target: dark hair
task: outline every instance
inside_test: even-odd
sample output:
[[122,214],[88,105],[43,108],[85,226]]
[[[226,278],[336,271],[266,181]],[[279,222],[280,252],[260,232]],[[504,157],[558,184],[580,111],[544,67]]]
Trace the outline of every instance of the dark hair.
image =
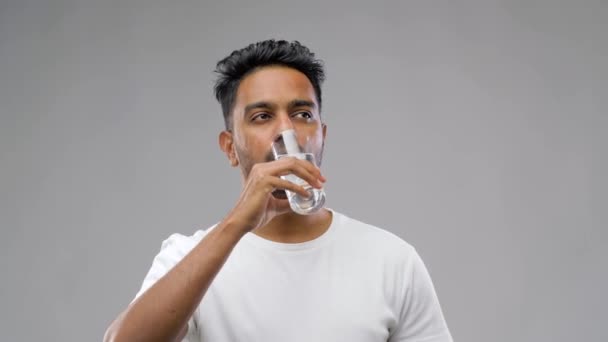
[[217,63],[215,71],[219,75],[214,88],[215,95],[222,108],[226,129],[232,129],[232,112],[236,98],[236,93],[241,80],[250,73],[264,66],[279,65],[286,66],[297,70],[305,74],[310,81],[315,91],[320,112],[321,106],[321,85],[325,78],[323,62],[315,58],[315,54],[297,41],[290,42],[283,40],[276,41],[272,39],[251,44],[243,49],[233,51],[230,55]]

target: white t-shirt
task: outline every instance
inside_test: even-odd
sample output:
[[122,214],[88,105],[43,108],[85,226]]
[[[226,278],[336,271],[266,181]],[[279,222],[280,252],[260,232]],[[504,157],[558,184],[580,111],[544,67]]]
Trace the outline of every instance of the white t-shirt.
[[[316,239],[301,243],[279,243],[264,239],[252,233],[246,234],[239,242],[214,280],[188,323],[188,333],[184,341],[225,342],[231,341],[264,342],[280,341],[333,342],[340,341],[359,342],[451,342],[452,338],[447,326],[429,274],[417,252],[411,245],[389,232],[353,219],[328,208],[333,214],[332,223],[327,231]],[[205,231],[199,230],[190,237],[175,233],[165,240],[135,299],[165,274],[197,244],[215,225]]]

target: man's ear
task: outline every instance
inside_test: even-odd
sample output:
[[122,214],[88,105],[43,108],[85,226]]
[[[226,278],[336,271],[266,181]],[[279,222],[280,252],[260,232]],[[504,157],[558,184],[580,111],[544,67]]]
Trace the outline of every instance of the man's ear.
[[323,144],[322,144],[324,148],[326,136],[327,130],[327,125],[324,123],[322,123],[322,128],[323,140]]
[[236,154],[232,132],[227,130],[223,130],[219,135],[219,145],[221,149],[227,156],[231,166],[235,167],[239,165],[239,162]]

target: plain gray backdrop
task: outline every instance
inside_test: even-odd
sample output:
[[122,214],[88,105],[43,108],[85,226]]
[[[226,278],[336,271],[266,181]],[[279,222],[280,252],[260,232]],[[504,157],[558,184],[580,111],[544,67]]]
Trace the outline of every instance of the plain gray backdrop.
[[608,235],[607,197],[608,93],[608,1],[403,1],[397,2],[267,1],[19,1],[3,1],[0,10],[0,194],[1,255],[0,332],[2,341],[100,341],[108,324],[132,300],[164,239],[174,232],[189,234],[212,225],[229,211],[240,193],[239,170],[230,167],[216,140],[223,124],[220,108],[212,94],[214,64],[235,49],[266,38],[300,40],[325,61],[328,78],[324,88],[324,117],[328,130],[323,167],[327,179],[327,205],[352,217],[394,232],[417,248],[431,273],[447,322],[456,341],[607,341]]

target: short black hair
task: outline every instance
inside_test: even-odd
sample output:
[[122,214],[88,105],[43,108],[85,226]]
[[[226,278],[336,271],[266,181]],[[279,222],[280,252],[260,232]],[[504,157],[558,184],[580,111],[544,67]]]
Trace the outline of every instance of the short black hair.
[[231,113],[233,109],[238,87],[242,79],[252,72],[262,67],[276,65],[286,66],[302,72],[310,81],[315,91],[320,113],[322,100],[321,91],[321,85],[325,79],[323,62],[315,57],[314,53],[297,41],[290,42],[283,40],[270,39],[251,44],[244,48],[234,51],[227,57],[219,61],[216,66],[215,72],[219,75],[214,86],[215,97],[221,105],[226,129],[231,131],[233,122]]

